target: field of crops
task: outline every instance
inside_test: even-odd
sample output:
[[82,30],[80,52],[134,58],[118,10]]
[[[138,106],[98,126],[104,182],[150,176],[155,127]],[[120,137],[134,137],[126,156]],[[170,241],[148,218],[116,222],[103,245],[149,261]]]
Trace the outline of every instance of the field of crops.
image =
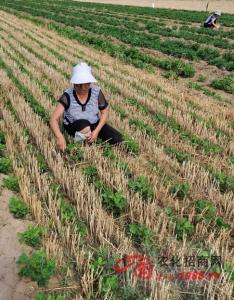
[[[222,26],[219,31],[205,30],[199,24],[206,17],[205,13],[106,5],[67,1],[7,1],[0,2],[0,118],[0,173],[8,174],[3,183],[4,187],[13,190],[15,194],[8,207],[15,217],[34,220],[35,225],[19,236],[20,240],[35,249],[20,257],[18,269],[21,277],[30,278],[38,284],[35,300],[85,299],[89,300],[116,299],[123,300],[232,299],[234,287],[233,224],[234,210],[234,113],[233,107],[234,79],[234,42],[233,15],[224,14],[221,20]],[[124,139],[124,144],[115,148],[99,141],[92,145],[76,144],[66,135],[68,145],[65,153],[60,153],[49,125],[50,116],[62,92],[68,87],[72,68],[81,60],[89,64],[111,106],[110,124],[122,132]],[[56,285],[52,286],[50,277],[56,278]]]

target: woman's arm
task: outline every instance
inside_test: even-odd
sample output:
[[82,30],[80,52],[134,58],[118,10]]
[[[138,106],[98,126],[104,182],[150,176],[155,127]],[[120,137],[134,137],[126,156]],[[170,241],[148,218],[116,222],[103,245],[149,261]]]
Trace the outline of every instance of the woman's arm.
[[107,121],[109,114],[109,109],[108,107],[102,110],[100,110],[101,113],[100,120],[97,127],[92,131],[92,135],[91,136],[88,140],[89,144],[90,143],[94,142],[97,138],[100,131],[104,125]]
[[66,141],[59,127],[59,120],[62,116],[64,112],[65,109],[63,105],[62,104],[58,104],[52,114],[50,120],[50,126],[56,138],[57,145],[60,150],[63,151],[65,150],[66,146]]

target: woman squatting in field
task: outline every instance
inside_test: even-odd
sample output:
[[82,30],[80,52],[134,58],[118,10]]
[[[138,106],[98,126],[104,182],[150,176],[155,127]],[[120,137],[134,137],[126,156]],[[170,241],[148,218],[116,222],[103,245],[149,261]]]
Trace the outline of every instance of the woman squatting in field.
[[206,19],[204,23],[204,27],[219,29],[220,25],[217,24],[217,21],[218,19],[221,15],[221,11],[217,11],[215,12]]
[[109,115],[109,105],[100,88],[93,83],[97,82],[92,74],[91,69],[86,63],[80,63],[74,67],[72,76],[70,81],[73,85],[73,87],[66,89],[58,101],[59,103],[56,107],[51,116],[50,123],[51,128],[56,138],[57,145],[60,150],[64,151],[66,147],[66,141],[59,127],[59,120],[63,115],[63,126],[67,133],[73,137],[74,137],[74,141],[82,141],[87,140],[88,143],[92,143],[96,141],[97,137],[101,138],[103,141],[107,141],[111,144],[117,144],[122,142],[122,135],[116,130],[106,123]]

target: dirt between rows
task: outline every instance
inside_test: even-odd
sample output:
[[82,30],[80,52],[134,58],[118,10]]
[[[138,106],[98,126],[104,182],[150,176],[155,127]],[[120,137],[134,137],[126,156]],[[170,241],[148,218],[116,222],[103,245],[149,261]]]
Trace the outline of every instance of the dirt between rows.
[[199,0],[201,1],[181,0],[175,0],[177,1],[171,0],[159,0],[161,1],[155,0],[83,0],[78,2],[92,2],[103,3],[108,4],[106,3],[113,4],[128,5],[137,6],[152,7],[153,3],[155,8],[161,8],[182,9],[187,10],[206,11],[206,7],[208,2],[208,11],[211,11],[220,10],[223,12],[230,13],[234,13],[234,0],[217,1]]
[[37,288],[36,284],[29,280],[21,279],[17,274],[19,270],[16,261],[22,252],[29,249],[19,243],[17,235],[17,232],[22,232],[26,230],[30,222],[25,220],[18,220],[13,217],[10,213],[8,207],[9,199],[13,194],[12,192],[4,188],[4,189],[1,188],[2,182],[4,175],[0,174],[0,242],[0,300],[33,300],[35,292]]

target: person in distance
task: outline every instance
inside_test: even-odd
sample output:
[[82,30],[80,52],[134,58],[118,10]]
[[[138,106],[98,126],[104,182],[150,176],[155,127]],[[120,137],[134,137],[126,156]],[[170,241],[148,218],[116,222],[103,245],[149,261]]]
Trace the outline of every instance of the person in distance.
[[217,29],[221,26],[217,24],[217,21],[220,16],[221,16],[221,12],[219,11],[217,11],[215,12],[208,17],[204,23],[204,27],[214,28]]
[[86,141],[89,143],[95,142],[98,137],[104,141],[107,141],[111,144],[117,144],[122,142],[122,135],[115,129],[106,123],[109,115],[109,105],[99,86],[95,84],[97,81],[92,74],[90,66],[83,62],[81,62],[74,67],[72,76],[70,81],[73,86],[65,90],[63,94],[58,101],[59,102],[52,114],[50,120],[50,126],[56,138],[57,145],[60,150],[64,151],[66,147],[66,141],[59,127],[59,120],[63,115],[63,127],[68,134],[74,137],[74,141]]

